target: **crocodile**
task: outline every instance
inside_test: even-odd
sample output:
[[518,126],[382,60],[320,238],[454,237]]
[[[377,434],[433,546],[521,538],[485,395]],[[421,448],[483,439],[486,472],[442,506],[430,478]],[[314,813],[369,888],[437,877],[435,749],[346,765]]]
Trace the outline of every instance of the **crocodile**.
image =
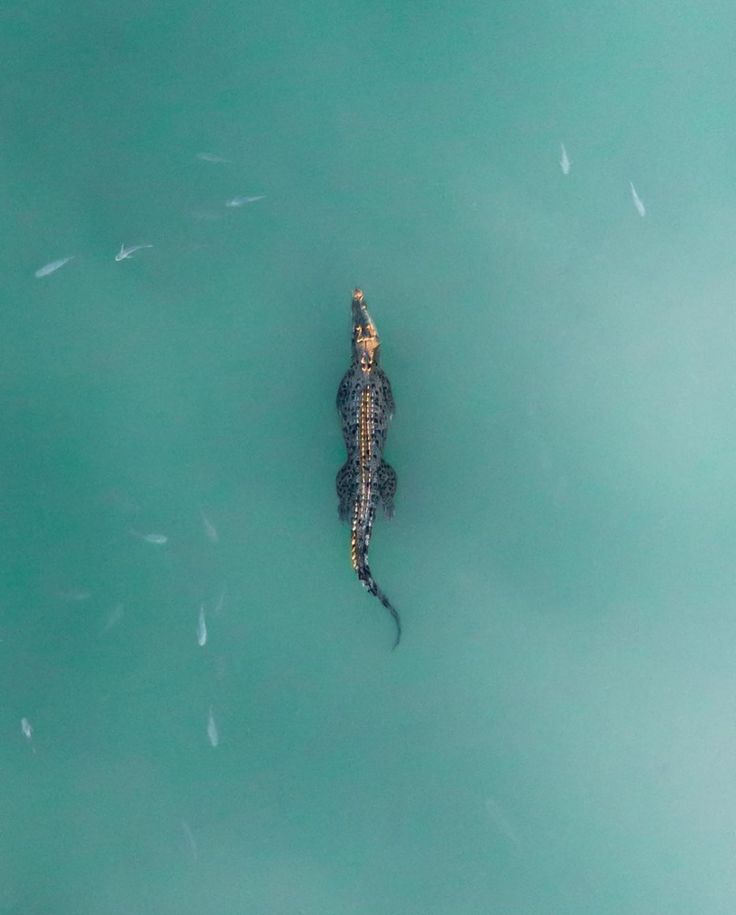
[[350,546],[352,566],[362,584],[392,615],[396,628],[395,648],[399,643],[402,631],[399,613],[376,583],[368,564],[368,549],[377,507],[381,505],[387,518],[393,517],[397,478],[395,471],[382,457],[390,422],[394,413],[394,402],[389,379],[379,365],[380,341],[376,326],[368,312],[363,292],[357,287],[352,295],[352,361],[338,388],[337,403],[348,457],[336,476],[339,518],[351,522],[351,539]]

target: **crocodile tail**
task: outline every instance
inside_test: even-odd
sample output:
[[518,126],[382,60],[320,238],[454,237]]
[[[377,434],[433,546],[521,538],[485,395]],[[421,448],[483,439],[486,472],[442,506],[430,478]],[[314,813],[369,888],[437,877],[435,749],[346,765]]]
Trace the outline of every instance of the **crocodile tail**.
[[368,546],[375,514],[375,510],[371,507],[364,525],[358,522],[359,513],[356,507],[352,533],[351,550],[352,563],[359,580],[368,591],[380,601],[393,617],[396,628],[396,638],[393,648],[397,647],[400,641],[402,631],[399,613],[384,593],[379,587],[374,579],[368,563]]
[[367,555],[364,555],[360,560],[356,569],[358,577],[362,584],[372,595],[376,597],[389,612],[394,620],[396,628],[396,639],[393,647],[396,648],[400,642],[402,630],[399,613],[376,583],[369,566]]

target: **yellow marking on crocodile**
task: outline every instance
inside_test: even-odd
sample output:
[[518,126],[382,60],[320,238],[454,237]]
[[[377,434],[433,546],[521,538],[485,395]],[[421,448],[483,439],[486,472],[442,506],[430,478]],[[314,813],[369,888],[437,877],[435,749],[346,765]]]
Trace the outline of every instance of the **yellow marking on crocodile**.
[[358,553],[357,534],[359,523],[365,520],[370,509],[371,486],[370,465],[370,450],[372,434],[371,397],[370,389],[365,389],[361,395],[358,429],[358,442],[360,459],[359,470],[359,492],[355,502],[351,541],[351,560],[353,568],[357,572],[359,560]]

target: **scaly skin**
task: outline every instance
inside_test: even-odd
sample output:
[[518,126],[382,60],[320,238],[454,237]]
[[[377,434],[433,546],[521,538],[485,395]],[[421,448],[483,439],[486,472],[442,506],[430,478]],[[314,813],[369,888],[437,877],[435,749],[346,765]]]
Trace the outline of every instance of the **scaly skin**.
[[362,291],[356,288],[352,300],[353,331],[352,362],[338,388],[337,401],[347,453],[347,459],[336,479],[340,519],[351,521],[351,561],[359,579],[370,593],[378,598],[394,619],[397,633],[394,647],[398,646],[401,636],[401,624],[399,614],[374,580],[368,562],[368,549],[377,507],[381,503],[388,518],[393,515],[393,501],[396,488],[396,473],[382,458],[389,425],[394,412],[394,403],[389,380],[379,365],[380,339],[367,309]]

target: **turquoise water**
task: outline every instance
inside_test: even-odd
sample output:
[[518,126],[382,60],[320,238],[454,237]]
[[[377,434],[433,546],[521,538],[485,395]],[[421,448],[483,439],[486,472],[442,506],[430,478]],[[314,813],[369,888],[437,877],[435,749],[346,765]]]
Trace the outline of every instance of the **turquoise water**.
[[[0,160],[2,315],[0,342],[0,911],[5,915],[241,915],[485,915],[732,914],[736,905],[736,324],[733,297],[736,172],[732,4],[677,3],[306,2],[53,5],[30,0],[0,10]],[[350,571],[347,529],[337,521],[334,475],[345,457],[333,400],[350,354],[350,291],[361,284],[376,322],[398,408],[385,453],[399,476],[395,519],[378,521],[370,547],[374,575],[403,614],[404,640],[392,653],[393,622]],[[117,263],[120,245],[153,244]],[[198,617],[204,605],[208,642],[198,646]],[[74,256],[60,269],[36,279],[44,264]],[[572,160],[569,175],[560,168],[561,142]],[[227,208],[236,195],[265,199]]]

